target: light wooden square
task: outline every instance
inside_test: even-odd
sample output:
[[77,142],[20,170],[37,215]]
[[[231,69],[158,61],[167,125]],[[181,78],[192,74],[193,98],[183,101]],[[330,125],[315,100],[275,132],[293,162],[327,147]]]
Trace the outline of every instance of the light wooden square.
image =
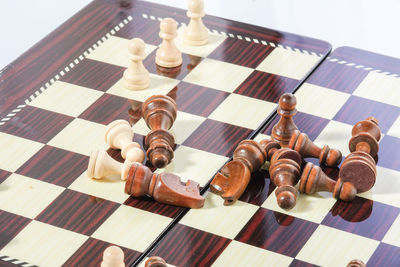
[[75,117],[79,116],[83,112],[99,98],[103,95],[103,92],[72,84],[60,81],[57,81],[32,101],[29,105],[37,107],[70,116]]
[[366,76],[357,88],[353,93],[355,95],[376,101],[400,107],[400,89],[400,80],[398,77],[394,77],[372,71]]
[[62,187],[13,173],[4,182],[0,184],[0,209],[33,219],[55,199],[64,189]]
[[233,205],[227,206],[223,205],[224,200],[219,196],[210,192],[206,193],[206,200],[203,208],[199,209],[191,209],[182,219],[180,223],[203,231],[212,233],[216,235],[232,239],[237,235],[259,208],[257,206],[240,201],[236,201]]
[[14,172],[30,158],[41,149],[44,145],[40,143],[23,138],[0,132],[0,169],[2,169],[10,172]]
[[[128,51],[129,39],[122,38],[120,37],[112,36],[109,38],[92,52],[87,56],[87,58],[112,64],[124,67],[128,67],[130,61],[128,57]],[[150,44],[146,44],[145,49],[145,54],[148,55],[158,47]]]
[[400,116],[398,116],[398,117],[391,127],[387,133],[387,134],[395,137],[400,138]]
[[276,108],[277,104],[249,97],[236,94],[230,94],[214,111],[208,118],[231,124],[246,128],[252,129],[256,129],[275,108]]
[[87,176],[87,171],[84,171],[68,188],[85,194],[108,200],[119,203],[123,203],[130,196],[124,193],[125,182],[121,180],[120,175],[112,175],[105,177],[101,179],[92,179]]
[[351,137],[352,125],[336,121],[330,121],[315,140],[314,143],[318,146],[322,147],[327,144],[331,148],[339,149],[343,156],[347,156],[350,152],[349,150],[348,143]]
[[154,95],[165,95],[175,87],[180,81],[166,77],[153,74],[150,74],[150,83],[149,87],[143,90],[130,90],[124,87],[121,79],[112,86],[107,92],[107,93],[115,95],[122,97],[139,101],[144,102],[148,98]]
[[229,158],[222,156],[204,151],[180,145],[174,154],[174,158],[169,165],[162,169],[156,169],[158,173],[164,172],[176,174],[176,175],[180,176],[182,181],[193,180],[197,182],[203,187],[223,165]]
[[206,58],[197,65],[184,79],[185,82],[187,82],[215,89],[228,92],[233,92],[253,71],[253,69],[246,67],[220,61],[212,59]]
[[187,27],[183,26],[178,29],[178,35],[175,41],[177,48],[183,53],[197,56],[202,57],[206,57],[218,47],[227,37],[227,36],[220,34],[209,32],[209,40],[207,44],[200,46],[193,46],[185,44],[183,40],[183,35],[184,29]]
[[173,219],[128,206],[121,205],[95,232],[92,237],[111,243],[138,251],[143,252],[171,222]]
[[295,207],[290,210],[286,210],[279,207],[276,200],[275,189],[265,201],[262,206],[262,207],[292,216],[317,223],[321,223],[335,203],[336,203],[336,199],[331,196],[333,195],[329,192],[319,192],[313,195],[301,194],[298,195]]
[[240,242],[233,240],[231,242],[213,264],[212,266],[222,266],[220,267],[229,266],[266,266],[266,262],[268,266],[280,266],[284,267],[289,266],[293,259],[290,257],[270,251],[256,247]]
[[368,191],[360,194],[360,196],[376,201],[390,205],[400,208],[400,172],[390,169],[378,166],[376,166],[377,170],[377,174],[376,181],[373,187]]
[[47,143],[52,146],[53,146],[85,155],[89,156],[92,150],[97,149],[102,150],[106,150],[108,147],[104,140],[104,135],[106,126],[104,125],[88,121],[82,119],[76,118],[69,124],[51,140]]
[[321,58],[317,56],[299,52],[279,47],[277,47],[258,65],[257,70],[270,73],[295,79],[299,80],[304,78],[307,73],[312,70],[321,59]]
[[42,266],[60,266],[70,258],[84,243],[89,237],[77,233],[36,221],[31,221],[28,225],[1,250],[0,254],[15,258],[29,263],[33,265]]
[[345,93],[326,88],[308,83],[304,83],[301,87],[295,94],[297,101],[297,109],[302,112],[314,115],[320,117],[328,119],[332,119],[347,101],[350,95]]
[[[206,119],[206,118],[199,116],[180,111],[178,111],[176,119],[173,125],[170,130],[175,139],[175,144],[182,144]],[[143,118],[141,118],[133,127],[134,132],[142,135],[146,136],[150,131]]]
[[262,133],[259,133],[254,139],[254,141],[260,142],[262,140],[268,138],[270,138],[270,136]]
[[400,215],[398,215],[398,216],[395,220],[390,228],[384,237],[382,241],[389,244],[399,247],[400,247]]
[[332,228],[320,224],[316,230],[300,251],[296,257],[298,259],[307,262],[322,266],[332,267],[341,266],[346,266],[352,259],[359,259],[366,263],[369,259],[379,244],[379,241],[374,240],[350,233]]

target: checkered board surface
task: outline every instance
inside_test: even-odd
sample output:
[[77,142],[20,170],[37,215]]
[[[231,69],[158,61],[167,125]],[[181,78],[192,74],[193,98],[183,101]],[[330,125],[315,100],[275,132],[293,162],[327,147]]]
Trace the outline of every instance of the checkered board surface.
[[[237,144],[254,133],[275,110],[281,93],[294,91],[309,72],[313,70],[322,58],[302,51],[251,42],[211,32],[209,45],[195,48],[185,46],[181,39],[182,27],[176,42],[183,53],[183,63],[182,68],[167,72],[155,66],[155,51],[160,41],[158,37],[159,21],[133,15],[133,20],[95,49],[77,65],[35,98],[5,124],[0,127],[0,265],[9,262],[20,265],[57,266],[92,266],[100,264],[103,250],[112,243],[124,248],[126,264],[131,264],[150,248],[152,244],[185,209],[156,203],[150,198],[132,198],[124,193],[124,184],[117,176],[95,181],[88,178],[86,173],[90,152],[95,148],[106,150],[117,160],[122,161],[118,151],[109,149],[104,141],[104,132],[107,124],[117,119],[126,119],[132,124],[135,135],[134,140],[142,144],[144,137],[149,131],[141,117],[141,104],[146,98],[156,94],[166,94],[176,99],[178,107],[178,115],[172,129],[176,141],[175,156],[171,164],[157,172],[171,172],[181,176],[183,181],[190,179],[197,181],[203,188],[230,157]],[[146,42],[147,57],[144,63],[150,73],[151,87],[142,91],[129,91],[122,87],[121,80],[124,69],[128,66],[127,49],[129,38],[140,37]],[[226,223],[229,217],[225,218],[219,216],[232,208],[242,217],[234,225],[243,224],[243,220],[256,211],[255,206],[240,204],[225,210],[216,198],[217,206],[211,208],[210,195],[202,212],[211,212]],[[331,49],[327,46],[320,48],[327,53]],[[222,241],[223,248],[228,243]],[[230,232],[227,237],[234,238]]]
[[[190,210],[149,254],[164,257],[169,264],[180,266],[199,266],[203,265],[224,266],[345,266],[351,259],[360,259],[370,266],[400,266],[400,153],[400,78],[395,74],[400,68],[400,60],[350,48],[339,48],[326,60],[317,69],[296,92],[298,113],[293,119],[300,130],[306,133],[319,146],[327,145],[340,149],[345,156],[349,154],[348,143],[351,136],[352,125],[369,116],[375,116],[379,121],[382,132],[377,170],[376,185],[369,191],[358,195],[352,203],[335,200],[329,192],[322,192],[311,195],[299,195],[296,206],[290,211],[283,210],[276,204],[275,187],[270,181],[268,172],[264,170],[254,173],[250,183],[240,200],[231,206],[223,206],[223,199],[210,192],[206,192],[206,202],[204,208],[199,210]],[[269,135],[279,117],[275,117],[254,139],[259,141]],[[332,179],[337,179],[338,168],[323,168]],[[317,165],[319,161],[307,159]]]

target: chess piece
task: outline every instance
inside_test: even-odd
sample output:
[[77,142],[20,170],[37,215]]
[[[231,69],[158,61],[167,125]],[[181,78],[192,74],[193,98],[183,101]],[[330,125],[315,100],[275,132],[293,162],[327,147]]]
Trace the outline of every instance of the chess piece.
[[211,191],[221,196],[225,200],[223,205],[231,205],[242,195],[250,180],[252,172],[257,170],[262,166],[266,159],[267,155],[264,149],[260,144],[253,140],[243,140],[238,145],[233,154],[233,160],[224,165],[220,171],[214,177],[210,185]]
[[298,130],[295,130],[293,133],[289,142],[288,148],[292,149],[298,152],[305,158],[309,157],[318,158],[321,165],[324,164],[331,167],[334,167],[340,164],[342,157],[342,155],[340,151],[336,149],[332,149],[326,144],[322,149],[314,144],[308,137],[306,133],[302,133]]
[[163,40],[160,46],[156,52],[156,58],[155,60],[157,65],[167,68],[172,68],[180,66],[182,63],[182,55],[176,46],[174,40],[177,35],[177,24],[175,20],[171,18],[166,18],[161,21],[160,26],[160,31],[159,35]]
[[125,185],[125,193],[126,193],[135,197],[140,197],[146,194],[153,197],[158,202],[166,204],[191,208],[201,208],[204,204],[205,199],[199,194],[199,184],[196,182],[189,179],[184,187],[181,183],[181,179],[176,175],[169,173],[154,173],[146,166],[136,163],[132,163],[128,174],[128,178]]
[[121,176],[121,180],[126,180],[127,178],[130,165],[131,162],[126,160],[123,164],[115,160],[104,151],[94,150],[91,153],[88,166],[87,174],[89,178],[100,179],[107,176],[117,174]]
[[167,267],[167,265],[164,259],[160,257],[156,256],[152,256],[147,259],[145,263],[145,267]]
[[138,143],[132,141],[134,134],[132,129],[130,125],[127,121],[123,120],[117,120],[112,122],[107,126],[105,134],[105,138],[106,142],[111,148],[116,149],[121,149],[121,154],[122,158],[131,162],[137,162],[142,163],[144,160],[144,153]]
[[175,142],[173,135],[168,131],[171,127],[176,118],[177,108],[175,101],[170,97],[162,95],[154,95],[147,99],[143,104],[142,109],[143,117],[147,125],[151,130],[145,138],[145,148],[147,152],[147,156],[154,167],[161,168],[169,164],[173,157],[173,150],[172,148]]
[[267,156],[266,155],[266,159],[267,161],[271,161],[271,159],[274,153],[280,149],[281,149],[281,145],[277,142],[269,138],[266,138],[262,140],[261,139],[260,144],[263,148]]
[[288,145],[291,137],[294,131],[298,129],[294,122],[292,117],[297,113],[296,105],[297,103],[296,99],[294,95],[290,93],[285,93],[280,97],[278,110],[277,111],[281,117],[277,124],[273,127],[271,135],[272,139],[280,143],[284,147]]
[[195,46],[199,46],[204,45],[208,43],[208,29],[204,25],[202,21],[202,16],[203,18],[205,14],[204,9],[204,0],[189,0],[187,16],[191,19],[184,31],[184,43],[188,45]]
[[354,125],[352,131],[352,137],[349,142],[349,148],[352,153],[345,158],[339,172],[339,177],[345,182],[350,182],[356,187],[358,194],[367,191],[372,188],[375,183],[376,175],[376,163],[373,157],[376,157],[379,149],[378,141],[380,140],[381,132],[378,126],[378,121],[374,118],[370,117],[365,120],[359,122]]
[[116,246],[108,246],[104,251],[103,256],[103,260],[101,263],[101,267],[125,267],[124,258],[124,253],[120,247]]
[[365,263],[362,261],[358,259],[353,259],[355,260],[351,260],[348,264],[347,267],[366,267]]
[[146,57],[145,52],[145,44],[142,39],[137,38],[133,38],[129,43],[128,48],[129,54],[129,58],[131,61],[129,67],[124,71],[123,78],[123,84],[127,89],[134,90],[141,90],[149,87],[150,81],[150,77],[149,73],[143,64],[143,59]]
[[300,177],[300,167],[302,162],[302,158],[300,154],[296,151],[286,148],[282,148],[274,153],[272,156],[269,169],[271,180],[277,187],[275,194],[277,198],[277,202],[280,207],[284,209],[290,209],[295,206],[298,193],[297,189],[294,187],[297,183]]
[[313,194],[317,192],[324,191],[332,192],[334,197],[341,200],[346,201],[351,201],[355,198],[357,191],[353,184],[348,182],[344,182],[339,178],[337,182],[331,179],[324,173],[320,167],[313,164],[309,162],[306,165],[301,176],[299,184],[299,189],[300,193]]

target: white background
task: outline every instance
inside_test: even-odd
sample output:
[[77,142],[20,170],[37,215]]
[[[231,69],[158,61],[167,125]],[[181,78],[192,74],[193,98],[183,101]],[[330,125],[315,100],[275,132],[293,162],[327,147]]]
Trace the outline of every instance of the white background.
[[[400,58],[400,0],[394,0],[259,0],[205,0],[205,12],[209,14],[270,28],[324,40],[332,44],[333,48],[341,46],[352,46]],[[90,2],[90,0],[0,0],[0,69],[7,65]],[[149,0],[153,2],[161,3],[186,9],[188,0]]]

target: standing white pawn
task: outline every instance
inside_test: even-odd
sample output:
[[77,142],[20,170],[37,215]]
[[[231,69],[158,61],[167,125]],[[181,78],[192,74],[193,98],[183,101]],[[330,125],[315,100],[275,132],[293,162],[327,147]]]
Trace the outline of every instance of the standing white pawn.
[[168,68],[179,67],[182,63],[182,55],[176,46],[174,40],[177,35],[177,24],[175,20],[171,18],[164,18],[160,24],[160,30],[159,35],[163,40],[161,44],[156,53],[156,64],[162,67]]
[[120,248],[116,246],[110,246],[104,250],[103,256],[103,260],[101,264],[101,267],[125,267],[124,260],[124,253],[121,248]]
[[150,78],[149,73],[143,64],[143,60],[145,57],[145,44],[142,39],[138,38],[133,38],[129,43],[128,48],[129,54],[129,58],[131,61],[129,67],[124,71],[123,78],[123,83],[126,88],[132,90],[140,90],[144,89],[148,87],[150,83]]
[[204,45],[208,43],[208,30],[202,22],[202,18],[205,14],[204,9],[204,0],[189,0],[187,16],[191,19],[188,26],[184,29],[184,43],[188,45],[197,46]]

